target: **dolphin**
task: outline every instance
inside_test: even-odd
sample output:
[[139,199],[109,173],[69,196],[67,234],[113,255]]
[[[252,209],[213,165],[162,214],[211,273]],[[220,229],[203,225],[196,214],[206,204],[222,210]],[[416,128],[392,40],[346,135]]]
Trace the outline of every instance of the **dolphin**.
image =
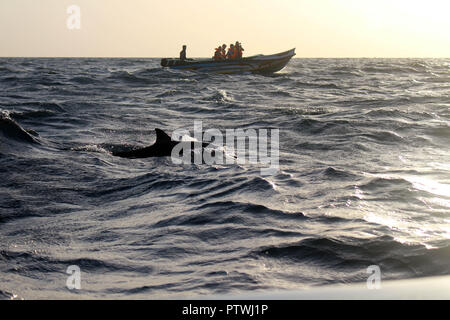
[[[112,152],[113,156],[135,159],[137,158],[160,157],[164,157],[171,156],[173,148],[180,143],[190,144],[190,150],[194,150],[195,144],[200,145],[200,142],[186,141],[175,141],[166,133],[162,130],[157,128],[155,129],[156,135],[156,142],[152,145],[147,147],[136,149],[130,151],[126,151]],[[202,149],[208,146],[211,143],[207,143],[201,142]]]
[[8,111],[0,111],[0,134],[2,134],[8,138],[16,140],[21,142],[25,142],[39,144],[39,141],[31,135],[37,135],[36,131],[30,130],[26,130],[10,117]]

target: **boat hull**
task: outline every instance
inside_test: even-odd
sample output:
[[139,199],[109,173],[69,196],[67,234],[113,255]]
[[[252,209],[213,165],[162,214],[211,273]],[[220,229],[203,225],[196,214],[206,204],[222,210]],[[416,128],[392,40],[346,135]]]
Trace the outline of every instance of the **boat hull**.
[[225,74],[242,73],[251,73],[268,74],[278,72],[284,68],[295,54],[295,48],[281,53],[270,55],[260,55],[232,60],[216,61],[209,59],[188,60],[182,61],[179,59],[161,59],[161,66],[179,70],[192,70],[202,72]]

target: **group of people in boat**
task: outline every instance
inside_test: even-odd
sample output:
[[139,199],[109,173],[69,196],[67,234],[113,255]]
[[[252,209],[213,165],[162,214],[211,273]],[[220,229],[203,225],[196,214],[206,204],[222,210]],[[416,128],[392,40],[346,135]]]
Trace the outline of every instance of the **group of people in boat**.
[[226,49],[227,47],[224,43],[223,45],[216,48],[215,51],[213,58],[215,61],[228,60],[236,59],[240,59],[242,58],[244,49],[240,43],[237,40],[235,44],[230,44],[230,46],[227,51]]
[[[224,44],[215,49],[215,52],[213,58],[215,61],[230,60],[237,59],[241,59],[243,55],[244,48],[242,46],[240,42],[236,41],[236,43],[234,44],[230,44],[230,47],[226,51],[227,47],[226,44]],[[180,53],[180,59],[181,61],[190,60],[186,58],[186,50],[187,46],[183,44],[182,50]]]

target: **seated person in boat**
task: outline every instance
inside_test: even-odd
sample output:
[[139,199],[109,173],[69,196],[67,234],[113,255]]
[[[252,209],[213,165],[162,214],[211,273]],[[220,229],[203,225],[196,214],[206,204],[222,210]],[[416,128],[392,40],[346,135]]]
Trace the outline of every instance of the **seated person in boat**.
[[227,56],[226,51],[226,46],[227,48],[226,44],[223,44],[221,50],[222,48],[221,53],[222,59],[225,60]]
[[181,61],[185,61],[186,59],[186,47],[188,46],[184,45],[183,44],[182,51],[180,53],[180,59]]
[[220,45],[219,47],[215,49],[215,52],[213,58],[216,62],[217,61],[223,60],[222,53],[222,48]]
[[232,44],[231,43],[227,53],[227,59],[229,59],[230,60],[235,58],[236,57],[234,45]]

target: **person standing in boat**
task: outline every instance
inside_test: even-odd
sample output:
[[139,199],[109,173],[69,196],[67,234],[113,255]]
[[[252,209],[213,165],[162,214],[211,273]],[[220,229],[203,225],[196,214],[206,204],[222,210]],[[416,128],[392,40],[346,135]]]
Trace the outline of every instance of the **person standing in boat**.
[[240,42],[236,41],[236,42],[235,46],[237,54],[237,58],[240,59],[242,58],[244,49],[241,44]]
[[180,59],[181,61],[185,61],[186,59],[186,50],[187,46],[185,45],[183,45],[182,50],[180,53]]

